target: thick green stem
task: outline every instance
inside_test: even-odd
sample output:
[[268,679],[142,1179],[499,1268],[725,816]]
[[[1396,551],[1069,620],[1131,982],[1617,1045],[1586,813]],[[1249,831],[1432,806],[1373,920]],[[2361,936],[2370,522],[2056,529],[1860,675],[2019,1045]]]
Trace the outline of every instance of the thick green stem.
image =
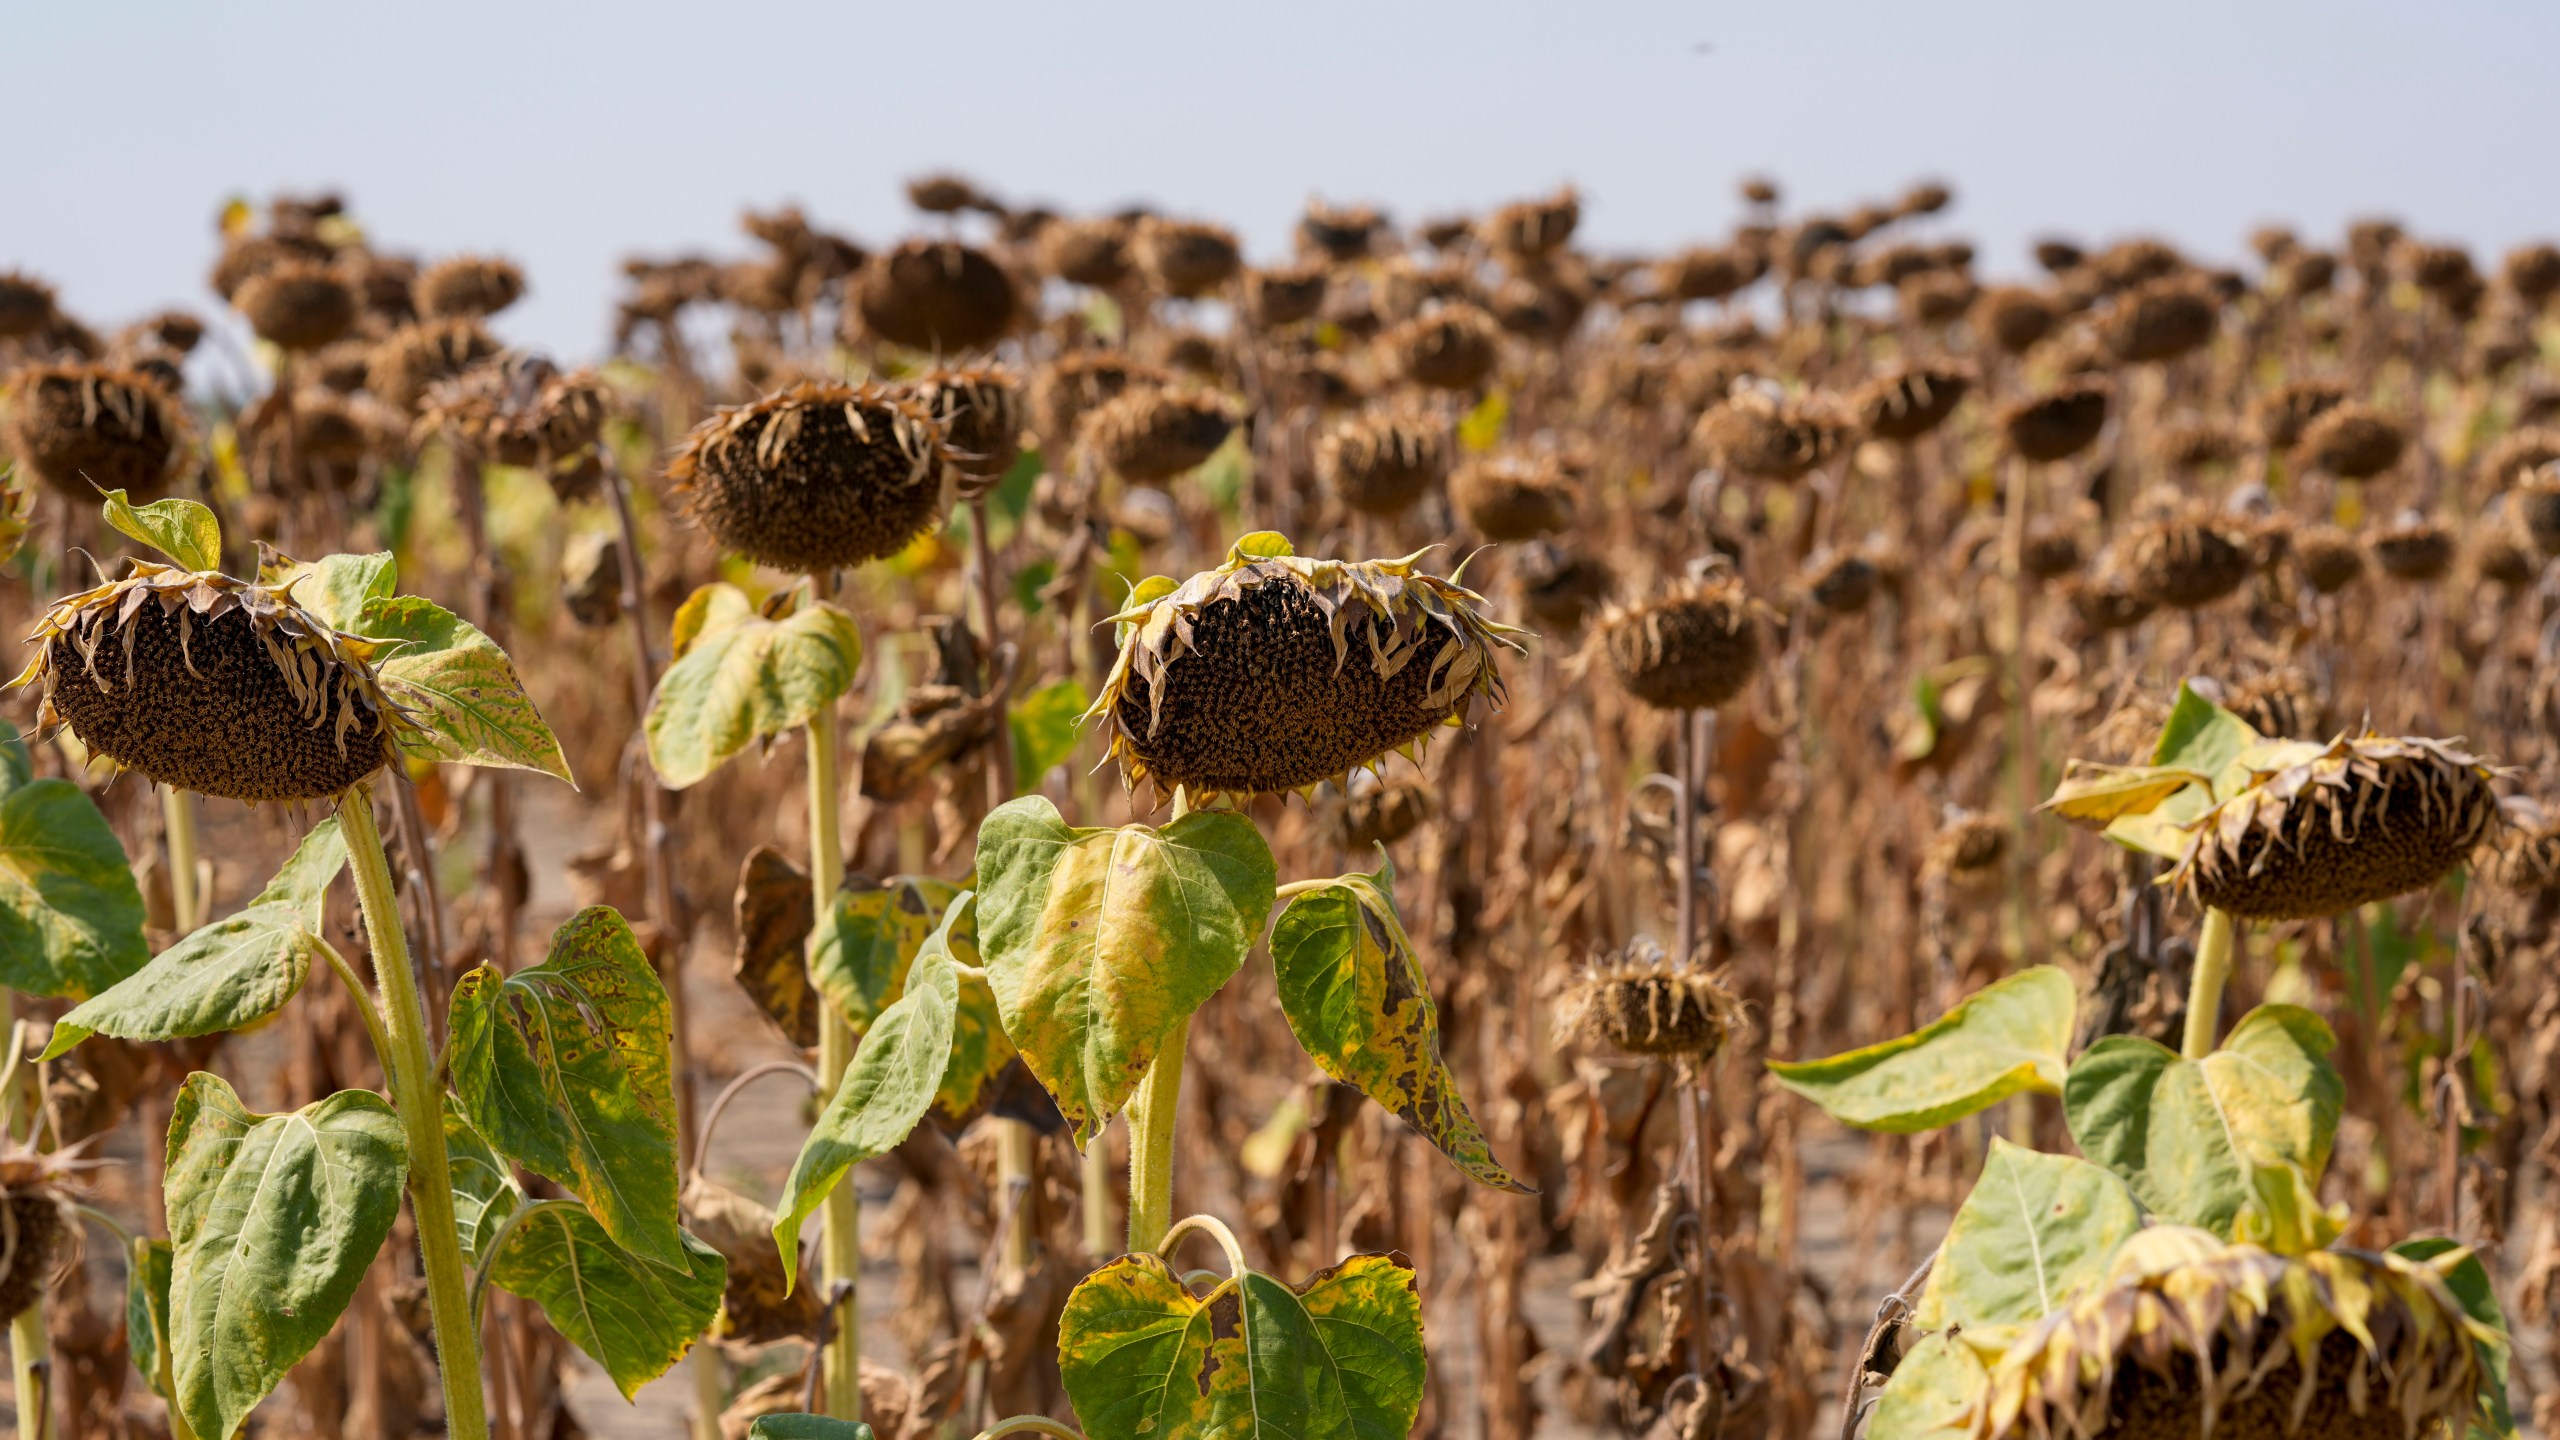
[[444,1133],[443,1094],[429,1037],[423,996],[403,931],[392,878],[367,791],[361,785],[342,797],[339,814],[382,996],[388,1049],[380,1058],[390,1078],[393,1102],[403,1124],[409,1157],[408,1184],[427,1290],[451,1440],[487,1440],[488,1431],[468,1273],[462,1261]]
[[190,933],[205,922],[208,908],[200,881],[196,796],[192,792],[173,787],[163,788],[164,821],[175,927],[180,934]]
[[[840,1281],[846,1288],[823,1358],[824,1414],[851,1423],[861,1419],[859,1314],[860,1220],[858,1190],[850,1175],[831,1191],[824,1205],[820,1273],[821,1294],[833,1294]],[[832,702],[813,716],[808,726],[811,875],[814,912],[823,922],[843,881],[844,865],[840,824],[839,721]],[[854,1054],[858,1038],[832,1005],[821,1005],[819,1060],[820,1094],[834,1095]]]
[[17,1411],[19,1440],[49,1440],[53,1433],[51,1418],[50,1364],[43,1302],[41,1297],[10,1321],[10,1332],[14,1394]]
[[2218,1034],[2222,996],[2232,968],[2236,949],[2236,924],[2230,912],[2209,907],[2198,946],[2189,994],[2182,1052],[2185,1058],[2199,1061],[2212,1053]]
[[1157,1250],[1171,1224],[1173,1150],[1190,1021],[1187,1015],[1175,1025],[1126,1108],[1131,1149],[1127,1239],[1128,1253],[1139,1254]]

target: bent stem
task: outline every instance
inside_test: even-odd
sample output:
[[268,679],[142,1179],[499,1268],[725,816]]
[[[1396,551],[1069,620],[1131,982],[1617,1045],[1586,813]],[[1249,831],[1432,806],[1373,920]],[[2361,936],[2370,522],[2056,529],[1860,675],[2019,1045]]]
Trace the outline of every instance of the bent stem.
[[1025,1415],[1008,1418],[979,1433],[973,1440],[997,1440],[1001,1437],[1019,1434],[1036,1434],[1058,1440],[1086,1440],[1078,1431],[1046,1417]]
[[392,878],[367,791],[361,784],[342,795],[339,814],[384,1005],[384,1028],[389,1044],[381,1059],[391,1082],[393,1104],[401,1119],[409,1156],[408,1185],[424,1273],[451,1440],[487,1440],[488,1431],[468,1275],[462,1261],[444,1133],[443,1095],[428,1035],[423,996],[402,928]]
[[2236,922],[2230,913],[2219,908],[2208,908],[2196,955],[2187,1006],[2182,1052],[2185,1059],[2202,1060],[2212,1053],[2218,1033],[2218,1021],[2223,993],[2231,971],[2236,947]]
[[[831,1190],[825,1202],[819,1274],[822,1293],[843,1310],[830,1329],[822,1364],[825,1415],[853,1423],[861,1419],[859,1315],[860,1217],[858,1191],[851,1175]],[[817,925],[811,944],[822,931],[845,873],[840,825],[839,721],[833,701],[822,705],[807,725],[812,899]],[[853,1057],[858,1039],[832,1003],[820,1004],[819,1094],[834,1095]]]

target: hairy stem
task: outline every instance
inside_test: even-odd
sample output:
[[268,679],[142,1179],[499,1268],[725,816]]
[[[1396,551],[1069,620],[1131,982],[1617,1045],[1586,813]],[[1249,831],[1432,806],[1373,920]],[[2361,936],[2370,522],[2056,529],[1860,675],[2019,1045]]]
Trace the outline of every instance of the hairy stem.
[[[822,1364],[824,1414],[853,1423],[861,1419],[859,1314],[860,1218],[858,1190],[850,1175],[831,1191],[824,1205],[820,1271],[821,1293],[832,1297],[842,1284],[841,1310],[830,1334]],[[840,823],[839,720],[832,701],[820,709],[807,726],[812,899],[821,930],[843,880],[844,864]],[[819,1093],[834,1095],[855,1052],[857,1037],[832,1004],[820,1004]]]
[[343,795],[338,811],[382,995],[388,1050],[380,1058],[391,1081],[393,1102],[403,1125],[409,1157],[408,1188],[416,1224],[451,1440],[487,1440],[488,1432],[468,1274],[462,1261],[444,1133],[443,1094],[428,1032],[423,995],[403,931],[391,874],[367,791],[361,785]]
[[1126,1109],[1130,1135],[1130,1172],[1127,1238],[1127,1253],[1138,1254],[1158,1249],[1171,1223],[1173,1149],[1190,1020],[1187,1015],[1174,1026]]
[[2236,947],[2236,922],[2228,911],[2209,907],[2199,941],[2189,993],[2182,1051],[2184,1058],[2199,1061],[2212,1053],[2217,1039],[2222,996],[2232,968]]

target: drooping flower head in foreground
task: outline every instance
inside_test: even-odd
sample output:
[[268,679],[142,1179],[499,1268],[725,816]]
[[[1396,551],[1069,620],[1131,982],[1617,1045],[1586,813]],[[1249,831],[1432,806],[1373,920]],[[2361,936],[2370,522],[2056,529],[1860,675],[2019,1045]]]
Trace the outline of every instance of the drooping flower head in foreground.
[[896,554],[942,518],[947,450],[940,427],[917,400],[880,386],[804,382],[742,406],[724,408],[691,432],[667,469],[692,516],[725,547],[761,563],[804,574],[850,566]]
[[2431,1262],[2345,1250],[2315,1250],[2295,1257],[2222,1241],[2202,1231],[2163,1226],[2142,1232],[2120,1252],[2105,1283],[2049,1315],[1999,1357],[1976,1409],[1974,1434],[1984,1440],[2165,1440],[2170,1437],[2291,1435],[2329,1440],[2447,1440],[2460,1434],[2478,1402],[2482,1327],[2468,1317],[2443,1277],[2467,1252],[2453,1251]]
[[1520,651],[1519,630],[1486,617],[1483,598],[1447,579],[1416,573],[1419,557],[1354,562],[1301,558],[1277,533],[1259,532],[1238,541],[1223,564],[1179,584],[1161,578],[1142,583],[1116,621],[1122,625],[1119,657],[1088,718],[1100,718],[1127,783],[1151,780],[1160,795],[1185,786],[1193,798],[1303,790],[1412,747],[1440,725],[1461,723],[1470,700],[1482,693],[1499,706],[1505,694],[1496,664],[1498,646]]
[[385,696],[372,667],[383,645],[339,632],[295,602],[290,584],[270,585],[136,560],[126,578],[59,600],[46,612],[30,639],[40,648],[14,684],[40,686],[42,726],[67,726],[85,747],[164,785],[247,802],[322,799],[364,781],[390,759],[401,716]]

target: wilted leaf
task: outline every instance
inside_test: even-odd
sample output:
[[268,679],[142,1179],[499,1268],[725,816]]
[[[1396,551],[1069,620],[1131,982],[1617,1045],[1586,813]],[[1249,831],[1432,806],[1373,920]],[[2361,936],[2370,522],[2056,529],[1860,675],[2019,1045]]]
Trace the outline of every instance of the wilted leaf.
[[981,825],[978,850],[980,938],[1004,1028],[1083,1146],[1128,1099],[1173,1028],[1234,975],[1263,926],[1275,897],[1277,869],[1252,821],[1232,811],[1195,811],[1163,827],[1077,828],[1066,825],[1046,798],[1030,795],[998,808]]
[[2102,826],[2123,816],[2147,814],[2171,796],[2191,785],[2210,784],[2210,776],[2173,767],[2129,767],[2074,760],[2068,762],[2064,778],[2042,807],[2072,821]]
[[690,630],[680,613],[677,638],[682,652],[662,678],[645,723],[650,758],[665,785],[680,789],[698,782],[750,744],[802,726],[849,690],[862,649],[853,618],[831,604],[811,604],[779,620],[733,612],[744,600],[696,594]]
[[219,571],[221,563],[221,538],[218,520],[208,507],[189,499],[170,497],[139,507],[132,506],[124,489],[104,492],[104,516],[111,527],[176,561],[183,569],[200,572]]
[[864,1031],[899,993],[909,966],[960,890],[932,877],[898,876],[883,884],[857,874],[848,877],[829,916],[813,936],[808,961],[810,974],[818,989],[857,1033]]
[[2122,1176],[2143,1204],[2165,1219],[2231,1237],[2233,1224],[2252,1197],[2252,1166],[2291,1165],[2315,1182],[2328,1162],[2343,1099],[2343,1082],[2326,1057],[2336,1042],[2328,1026],[2310,1011],[2272,1004],[2255,1009],[2234,1027],[2220,1049],[2202,1061],[2188,1061],[2150,1039],[2118,1035],[2099,1040],[2073,1064],[2063,1093],[2069,1126],[2083,1154]]
[[404,742],[413,755],[448,763],[534,770],[569,782],[571,775],[558,741],[533,705],[505,652],[482,631],[431,601],[413,595],[367,598],[352,629],[354,634],[400,646],[380,660],[376,670],[387,697],[408,710],[425,730],[405,733]]
[[688,1263],[679,1231],[669,1005],[659,979],[622,918],[608,907],[590,907],[558,929],[545,962],[507,976],[484,964],[457,981],[451,1001],[450,1066],[457,1095],[472,1124],[500,1154],[578,1192],[616,1243],[646,1258],[680,1269]]
[[[70,780],[21,780],[0,797],[0,986],[37,996],[85,1000],[131,975],[148,960],[143,902],[123,848],[96,805]],[[14,727],[6,727],[7,773],[20,778],[32,772]]]
[[250,1113],[220,1077],[197,1071],[180,1089],[170,1121],[164,1194],[173,1252],[170,1287],[171,1354],[178,1405],[199,1436],[231,1436],[249,1412],[330,1331],[387,1236],[398,1211],[408,1161],[399,1121],[389,1105],[372,1092],[344,1091],[286,1115]]
[[752,850],[742,867],[734,901],[736,952],[733,974],[743,990],[794,1045],[807,1049],[818,1044],[819,996],[809,977],[808,939],[814,927],[814,905],[810,877],[775,848],[767,846]]
[[140,970],[71,1010],[57,1022],[42,1059],[56,1059],[96,1032],[134,1041],[161,1041],[237,1030],[275,1013],[300,989],[321,946],[322,904],[329,883],[347,865],[347,851],[335,815],[316,825],[262,893],[235,915],[202,927],[147,962]]
[[716,1315],[725,1285],[725,1263],[716,1251],[680,1231],[687,1270],[659,1265],[616,1244],[586,1206],[552,1200],[526,1215],[508,1234],[490,1269],[491,1280],[499,1287],[535,1301],[558,1332],[598,1362],[627,1400],[681,1358]]
[[1529,1189],[1498,1163],[1440,1053],[1437,1013],[1427,978],[1394,905],[1392,864],[1375,873],[1351,873],[1293,898],[1273,928],[1271,946],[1281,1006],[1300,1044],[1329,1077],[1357,1087],[1433,1142],[1461,1171],[1480,1183],[1528,1194]]
[[[987,1092],[1018,1054],[1005,1034],[992,990],[985,978],[961,976],[950,1055],[934,1100],[933,1109],[946,1120],[958,1124],[973,1116],[987,1097]],[[956,931],[951,940],[953,951],[963,963],[976,964],[973,936],[964,950],[962,938]],[[962,922],[973,927],[974,912]]]
[[857,1162],[884,1154],[906,1139],[931,1105],[950,1056],[959,978],[947,944],[950,925],[966,907],[954,904],[914,958],[903,996],[883,1010],[864,1036],[850,1064],[795,1161],[778,1204],[774,1235],[783,1263],[787,1285],[796,1284],[800,1228]]
[[1246,1270],[1196,1299],[1158,1255],[1123,1256],[1089,1275],[1070,1296],[1059,1324],[1059,1366],[1068,1393],[1091,1440],[1155,1440],[1194,1435],[1249,1440],[1383,1440],[1410,1435],[1418,1415],[1426,1370],[1419,1294],[1411,1265],[1402,1255],[1358,1254],[1294,1287],[1263,1273]]
[[[2393,1255],[2433,1267],[2469,1317],[2494,1332],[2495,1339],[2478,1342],[2483,1362],[2481,1394],[2489,1422],[2484,1431],[2497,1440],[2506,1440],[2517,1433],[2509,1396],[2512,1349],[2510,1330],[2487,1269],[2477,1255],[2449,1237],[2422,1237],[2406,1240],[2389,1248]],[[2485,1428],[2476,1420],[2469,1429],[2472,1437],[2482,1436]]]
[[2076,1005],[2076,989],[2067,975],[2056,967],[2038,966],[2000,980],[1967,998],[1939,1019],[1906,1036],[1820,1060],[1767,1063],[1783,1085],[1817,1103],[1846,1125],[1892,1133],[1914,1133],[1945,1125],[2020,1092],[2062,1093]]
[[1962,1325],[1967,1341],[1980,1349],[1996,1345],[2101,1279],[2118,1247],[2141,1227],[2140,1209],[2123,1183],[2103,1167],[2072,1157],[2040,1154],[1995,1137],[1979,1179],[1955,1216],[1913,1315],[1914,1323],[1934,1331]]

